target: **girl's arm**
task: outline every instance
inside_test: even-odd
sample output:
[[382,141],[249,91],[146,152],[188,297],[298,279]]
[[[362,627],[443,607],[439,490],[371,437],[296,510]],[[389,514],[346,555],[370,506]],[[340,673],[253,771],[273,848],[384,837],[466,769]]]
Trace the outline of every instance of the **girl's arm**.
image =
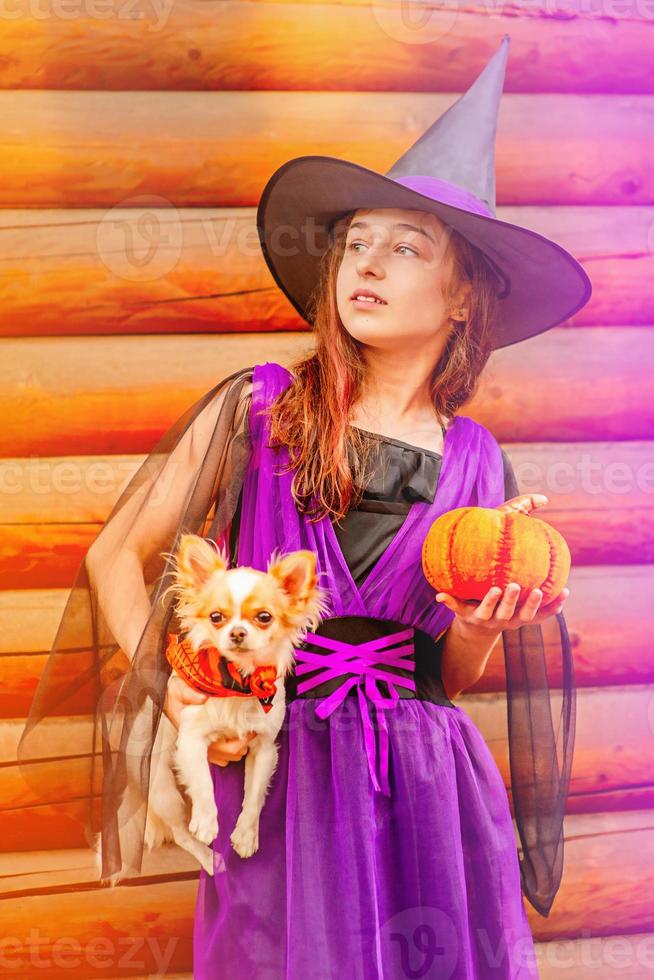
[[[107,623],[116,641],[131,662],[148,620],[151,610],[143,575],[143,565],[137,553],[124,546],[112,560],[110,569],[99,548],[95,548],[92,556],[90,549],[86,558],[86,566],[91,586],[97,597]],[[116,583],[120,583],[120,587],[116,588]],[[128,595],[131,601],[125,601]]]
[[477,682],[484,673],[489,658],[497,643],[502,631],[498,631],[495,636],[479,636],[466,631],[465,624],[456,617],[446,631],[441,656],[441,677],[446,696],[452,701],[465,690]]
[[[172,545],[178,529],[180,518],[194,489],[200,469],[215,431],[218,418],[230,386],[226,384],[197,416],[171,452],[145,479],[135,481],[135,488],[116,514],[111,514],[105,525],[86,553],[85,564],[90,583],[110,632],[127,657],[132,660],[152,610],[145,577],[146,566]],[[251,381],[242,387],[242,397],[251,395]]]

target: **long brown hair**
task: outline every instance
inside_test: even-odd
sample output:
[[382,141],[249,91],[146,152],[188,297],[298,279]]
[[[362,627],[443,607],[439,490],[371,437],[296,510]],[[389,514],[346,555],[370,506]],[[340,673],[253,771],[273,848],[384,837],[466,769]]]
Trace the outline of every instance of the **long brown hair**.
[[[336,278],[344,252],[347,228],[354,212],[350,212],[337,226],[331,243],[322,257],[319,280],[312,305],[316,350],[290,365],[294,379],[269,408],[271,444],[288,446],[290,465],[285,472],[294,471],[291,490],[298,509],[316,522],[328,512],[337,521],[359,502],[367,480],[367,467],[372,443],[349,424],[350,410],[362,393],[366,367],[357,342],[344,327],[337,310]],[[480,250],[451,228],[444,261],[452,257],[452,273],[443,293],[448,304],[464,282],[470,283],[467,321],[450,320],[450,332],[441,355],[431,372],[429,384],[434,407],[440,418],[450,418],[474,393],[482,370],[491,354],[491,329],[497,313],[497,279]]]

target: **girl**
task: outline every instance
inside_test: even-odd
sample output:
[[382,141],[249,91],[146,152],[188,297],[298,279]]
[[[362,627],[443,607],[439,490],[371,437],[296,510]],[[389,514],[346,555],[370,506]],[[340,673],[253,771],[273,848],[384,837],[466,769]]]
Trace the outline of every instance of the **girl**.
[[[228,842],[242,802],[245,745],[221,740],[209,747],[220,828],[214,844],[215,875],[200,874],[194,933],[195,978],[399,980],[404,977],[521,978],[538,976],[521,889],[540,913],[547,916],[563,871],[563,823],[574,739],[574,674],[562,610],[568,589],[546,607],[538,590],[518,609],[516,589],[493,590],[477,605],[431,590],[419,562],[423,538],[438,515],[458,506],[513,507],[529,512],[547,501],[543,494],[520,495],[508,459],[488,429],[456,411],[471,395],[492,350],[548,329],[576,311],[590,296],[589,280],[573,258],[552,242],[494,218],[494,122],[506,57],[508,38],[472,87],[385,176],[330,157],[301,157],[280,168],[265,188],[256,218],[264,256],[279,286],[314,329],[317,349],[288,370],[273,362],[242,369],[217,384],[166,433],[122,495],[81,567],[20,747],[28,759],[31,729],[76,689],[63,655],[89,649],[81,680],[92,680],[103,755],[102,815],[104,876],[125,865],[140,870],[150,754],[161,709],[177,724],[184,705],[203,698],[168,671],[164,655],[167,633],[174,630],[174,610],[165,595],[171,572],[164,555],[190,530],[229,546],[233,562],[264,569],[273,549],[312,548],[332,603],[331,614],[298,650],[298,670],[287,686],[287,716],[279,738],[279,761],[261,817],[259,852],[244,861]],[[523,857],[519,857],[506,790],[496,764],[478,729],[453,700],[480,677],[500,636],[506,664],[511,787]],[[542,629],[555,627],[563,679],[561,723],[552,723]],[[144,807],[130,811],[122,798],[127,774],[141,782]],[[147,726],[138,730],[133,718],[144,701],[152,706]],[[92,786],[94,750],[75,756],[88,759]]]

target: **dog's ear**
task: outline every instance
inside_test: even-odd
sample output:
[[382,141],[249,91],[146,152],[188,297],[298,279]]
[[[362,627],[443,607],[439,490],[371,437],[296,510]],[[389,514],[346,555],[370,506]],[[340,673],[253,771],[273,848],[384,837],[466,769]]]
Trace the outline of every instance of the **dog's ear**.
[[316,568],[316,556],[314,552],[309,550],[299,550],[288,554],[283,558],[270,565],[268,571],[278,582],[284,591],[293,598],[300,601],[306,599],[313,591],[317,583]]
[[222,550],[213,542],[194,534],[182,534],[176,558],[177,578],[179,585],[190,587],[203,585],[211,575],[218,571],[224,571],[227,567],[227,559]]

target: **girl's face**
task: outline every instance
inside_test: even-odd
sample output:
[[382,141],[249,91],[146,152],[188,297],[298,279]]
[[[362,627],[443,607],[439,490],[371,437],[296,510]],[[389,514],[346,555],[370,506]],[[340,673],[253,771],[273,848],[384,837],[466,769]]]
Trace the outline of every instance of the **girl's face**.
[[[451,258],[447,258],[448,228],[436,216],[423,211],[383,208],[379,209],[359,209],[353,216],[348,229],[344,254],[337,276],[336,291],[337,308],[344,327],[353,338],[369,346],[387,350],[434,341],[437,334],[449,332],[448,310],[442,293],[451,271]],[[358,301],[354,298],[363,291],[375,293],[382,302]]]

